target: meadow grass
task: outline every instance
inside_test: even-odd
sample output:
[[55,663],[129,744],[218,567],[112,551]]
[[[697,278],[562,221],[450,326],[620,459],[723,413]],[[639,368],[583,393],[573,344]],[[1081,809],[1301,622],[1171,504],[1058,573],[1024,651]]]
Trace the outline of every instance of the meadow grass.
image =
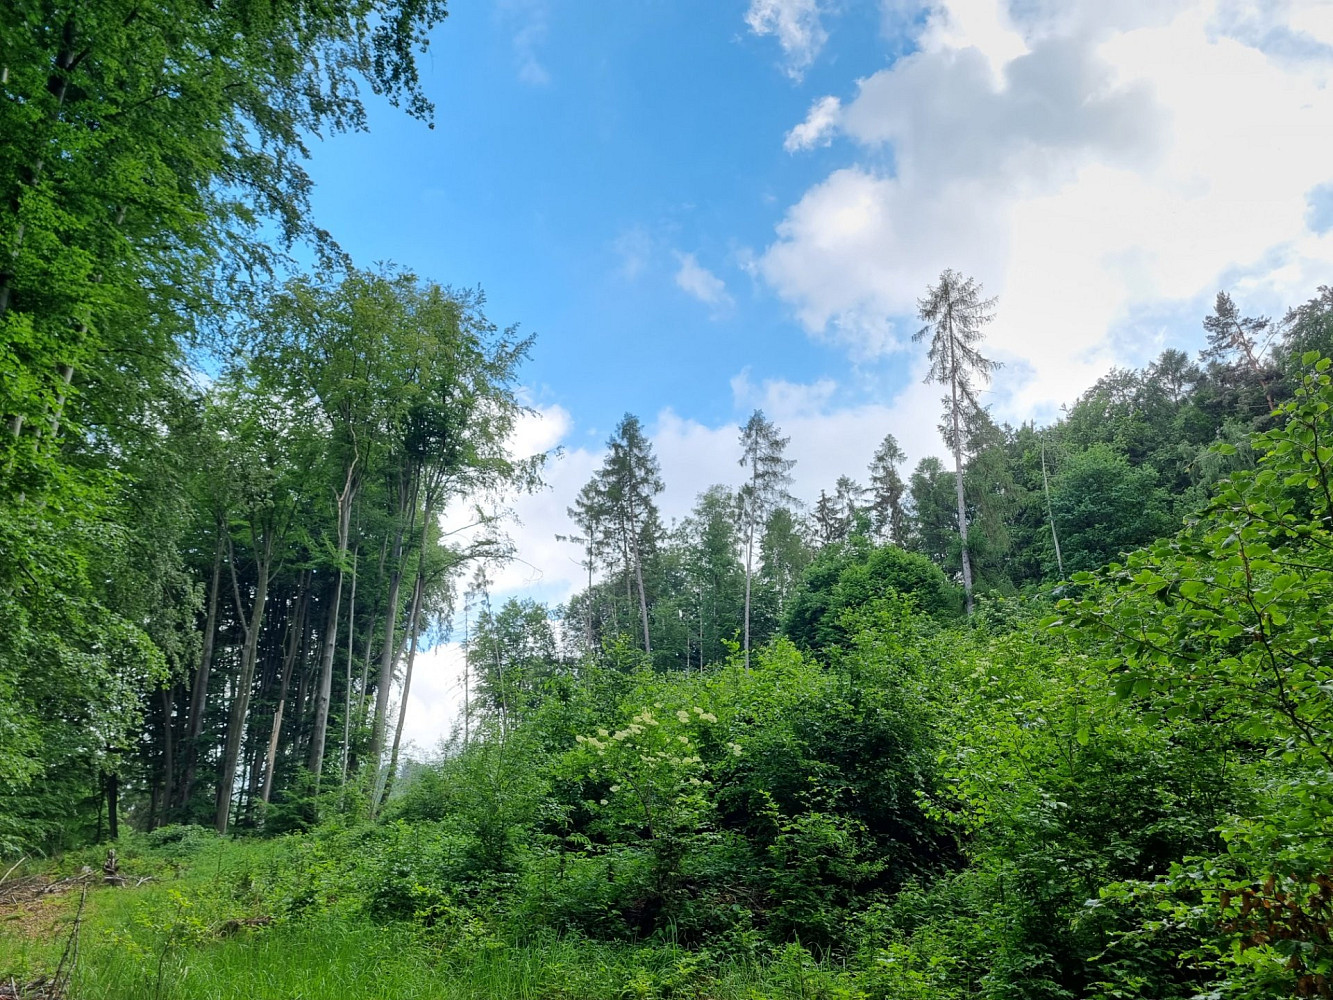
[[[251,884],[256,868],[281,862],[281,850],[268,843],[215,841],[192,850],[187,857],[152,851],[134,856],[124,866],[132,885],[122,888],[96,885],[89,890],[79,926],[77,960],[69,987],[70,1000],[519,1000],[650,1000],[679,997],[700,1000],[758,1000],[862,995],[836,988],[837,977],[795,952],[765,963],[726,959],[662,943],[613,943],[552,934],[521,942],[474,927],[429,928],[411,921],[377,922],[350,907],[319,908],[252,927],[243,921],[263,920],[273,901],[255,893]],[[21,984],[52,972],[66,948],[80,900],[78,889],[0,915],[0,975]],[[87,859],[74,856],[60,866],[71,871]],[[146,872],[152,880],[134,885]]]

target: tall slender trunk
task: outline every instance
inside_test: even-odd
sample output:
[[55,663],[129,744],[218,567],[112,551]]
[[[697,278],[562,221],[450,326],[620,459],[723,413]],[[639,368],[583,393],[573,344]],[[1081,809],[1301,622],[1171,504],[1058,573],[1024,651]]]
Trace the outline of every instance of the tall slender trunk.
[[750,636],[752,561],[754,528],[751,522],[747,535],[746,544],[744,619],[744,664],[747,674],[750,668]]
[[217,537],[200,660],[194,678],[188,717],[185,771],[182,779],[179,802],[183,806],[189,802],[199,756],[199,742],[202,729],[217,629],[217,614],[223,555],[225,527],[220,518],[217,525]]
[[412,605],[407,626],[410,638],[398,715],[383,795],[386,798],[392,786],[398,763],[401,740],[403,734],[417,646],[417,628],[424,589],[424,561],[419,568],[416,578]]
[[951,380],[952,412],[956,482],[956,491],[961,547],[961,557],[965,594],[966,614],[970,616],[973,611],[973,584],[968,541],[968,529],[965,502],[961,428],[957,387],[957,377]]
[[586,551],[588,575],[588,582],[586,591],[587,599],[585,603],[586,647],[587,654],[591,656],[594,642],[593,621],[593,579],[594,557],[590,538],[588,547]]
[[261,801],[266,804],[270,802],[272,784],[291,674],[299,652],[304,646],[305,621],[309,598],[309,573],[302,574],[301,589],[294,615],[294,619],[289,627],[279,686],[279,697],[275,708],[265,760],[261,797]]
[[357,463],[355,457],[348,466],[342,491],[336,494],[337,521],[337,553],[338,567],[325,630],[307,767],[314,777],[317,792],[323,764],[331,697],[334,653],[337,645],[339,614],[344,573],[343,566],[347,556],[352,504],[355,492],[355,475]]
[[175,769],[174,752],[174,738],[172,719],[175,697],[175,683],[161,688],[161,699],[163,715],[163,786],[162,803],[164,815],[169,817],[171,810],[171,795],[174,784]]
[[643,631],[645,652],[651,657],[652,652],[645,591],[642,570],[642,561],[639,542],[636,531],[633,537],[634,569],[638,589],[641,620]]
[[392,553],[388,598],[385,614],[385,633],[381,650],[370,758],[376,767],[380,766],[385,744],[388,703],[391,692],[394,659],[396,630],[402,573],[403,530],[400,526],[396,533]]
[[338,627],[343,573],[340,567],[336,573],[332,593],[329,597],[321,646],[320,665],[313,695],[314,707],[307,759],[307,768],[314,777],[317,792],[324,758],[331,693],[334,654]]
[[340,785],[345,786],[347,781],[349,761],[352,683],[352,669],[354,657],[353,639],[354,641],[357,579],[357,554],[354,550],[353,557],[351,589],[349,599],[348,627],[343,720],[343,734],[341,752],[341,762]]
[[242,619],[245,634],[240,669],[235,693],[230,712],[216,804],[215,827],[220,834],[225,834],[228,827],[242,740],[244,734],[252,692],[258,642],[266,605],[273,552],[275,545],[271,532],[266,534],[256,558],[257,575],[255,595],[248,623],[244,617],[233,553],[230,563],[230,568],[238,615]]
[[369,670],[372,657],[375,614],[373,606],[366,625],[366,632],[362,660],[362,667],[359,685],[357,715],[358,725],[364,728],[367,721],[367,699],[369,684]]
[[1043,486],[1048,512],[1048,518],[1052,536],[1058,571],[1062,582],[1065,577],[1060,546],[1053,514],[1047,470],[1045,450],[1045,439],[1043,434],[1041,445],[1041,456],[1043,480]]
[[[371,605],[366,631],[357,712],[358,724],[364,728],[368,718],[366,705],[368,693],[369,670],[373,648],[374,622],[378,608],[376,602]],[[377,583],[382,582],[385,567],[389,541],[387,535],[382,539],[376,579]]]

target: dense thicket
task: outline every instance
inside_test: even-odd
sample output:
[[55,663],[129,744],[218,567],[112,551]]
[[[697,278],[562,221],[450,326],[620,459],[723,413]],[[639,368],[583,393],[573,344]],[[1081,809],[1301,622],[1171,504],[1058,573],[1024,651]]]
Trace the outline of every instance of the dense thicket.
[[[979,593],[975,614],[964,618],[962,593],[929,558],[855,534],[816,553],[788,604],[785,631],[747,659],[740,648],[702,668],[663,669],[664,649],[643,650],[632,625],[593,656],[561,654],[549,616],[531,602],[484,612],[469,651],[479,682],[469,735],[415,775],[389,809],[409,829],[430,831],[398,876],[403,889],[376,904],[403,917],[464,910],[525,940],[549,930],[607,939],[670,940],[728,956],[775,956],[793,940],[851,971],[821,987],[859,997],[1154,997],[1327,995],[1330,984],[1330,850],[1333,837],[1329,687],[1333,682],[1333,383],[1329,361],[1311,351],[1252,387],[1276,401],[1241,448],[1221,438],[1193,456],[1199,472],[1182,496],[1162,489],[1161,505],[1180,512],[1179,529],[1111,562],[1095,574],[1078,570],[1082,542],[1065,541],[1068,581],[1028,597]],[[1154,468],[1097,439],[1063,459],[1050,505],[1059,528],[1073,489],[1157,480]],[[1144,493],[1134,505],[1097,504],[1100,546],[1133,537],[1114,518],[1143,516]],[[732,568],[733,621],[739,627],[741,567]],[[634,600],[613,586],[593,589],[596,601]],[[1200,400],[1183,394],[1164,412],[1185,413]],[[1153,386],[1162,364],[1132,379]],[[1068,446],[1069,422],[1047,432]],[[1100,387],[1074,408],[1099,405]],[[376,866],[352,878],[386,879]]]

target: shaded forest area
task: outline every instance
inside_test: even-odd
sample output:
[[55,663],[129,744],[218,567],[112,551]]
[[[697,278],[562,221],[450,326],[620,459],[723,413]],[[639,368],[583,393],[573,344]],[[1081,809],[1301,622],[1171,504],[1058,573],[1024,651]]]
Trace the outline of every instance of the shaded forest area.
[[[951,463],[928,457],[911,470],[890,432],[865,470],[850,470],[807,507],[794,500],[783,432],[758,411],[740,428],[737,483],[710,487],[680,524],[664,525],[655,501],[664,486],[643,424],[627,414],[569,514],[588,586],[560,609],[518,599],[492,607],[485,570],[507,556],[502,498],[539,487],[543,458],[510,453],[530,339],[486,317],[484,296],[389,267],[360,269],[309,216],[306,138],[367,125],[358,85],[429,122],[414,60],[446,10],[439,0],[306,8],[237,1],[201,7],[167,1],[150,9],[107,1],[59,11],[23,1],[0,28],[0,417],[0,836],[6,907],[44,870],[73,879],[109,839],[143,872],[134,892],[101,888],[87,898],[100,934],[62,986],[84,996],[211,996],[256,974],[255,954],[282,968],[252,995],[297,995],[329,968],[328,996],[360,977],[411,996],[1260,997],[1333,995],[1333,418],[1333,289],[1274,319],[1253,316],[1219,293],[1199,358],[1171,349],[1146,368],[1110,372],[1048,427],[997,425],[977,396],[997,367],[982,351],[994,304],[972,280],[946,270],[919,302],[924,349],[945,400],[940,429]],[[429,762],[403,758],[404,715],[417,658],[463,609],[468,673],[463,727]],[[0,970],[27,984],[65,975],[59,941],[14,934],[0,942]],[[465,530],[444,532],[443,511],[474,511]]]

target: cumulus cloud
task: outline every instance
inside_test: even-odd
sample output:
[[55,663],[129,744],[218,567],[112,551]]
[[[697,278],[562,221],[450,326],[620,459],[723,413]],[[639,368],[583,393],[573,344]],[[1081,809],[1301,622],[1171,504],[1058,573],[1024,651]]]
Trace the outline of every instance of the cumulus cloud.
[[915,311],[915,300],[946,265],[973,274],[1000,297],[999,316],[989,336],[990,351],[1013,362],[1008,384],[1013,412],[1072,397],[1112,363],[1140,361],[1133,351],[1161,339],[1134,328],[1136,317],[1206,299],[1223,284],[1249,292],[1255,311],[1273,311],[1310,293],[1333,260],[1333,239],[1315,206],[1333,175],[1333,87],[1329,7],[1310,0],[1264,5],[1217,2],[1142,2],[949,0],[916,9],[917,50],[856,84],[835,115],[808,114],[785,138],[788,149],[826,141],[834,131],[851,140],[849,160],[791,204],[753,266],[813,335],[844,344],[855,357],[872,357],[903,345],[901,326]]
[[822,23],[823,11],[819,0],[751,0],[744,18],[751,31],[760,36],[774,35],[785,56],[785,69],[789,76],[799,81],[827,42],[828,34]]
[[826,96],[814,101],[804,121],[791,129],[787,134],[784,141],[784,149],[789,152],[794,152],[829,145],[839,124],[841,103],[837,97]]
[[726,288],[725,282],[699,263],[694,253],[677,253],[678,269],[675,275],[675,282],[678,287],[694,298],[717,309],[722,309],[732,304],[732,300]]

